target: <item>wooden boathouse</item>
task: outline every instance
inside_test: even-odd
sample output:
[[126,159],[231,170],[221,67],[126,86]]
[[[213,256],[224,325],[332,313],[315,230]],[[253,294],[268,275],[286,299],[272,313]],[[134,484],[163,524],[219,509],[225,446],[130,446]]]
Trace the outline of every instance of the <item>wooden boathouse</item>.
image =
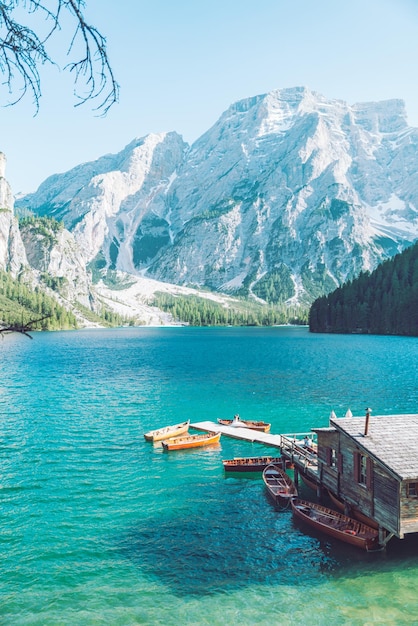
[[346,514],[379,528],[379,543],[383,546],[394,536],[403,539],[407,534],[418,533],[418,414],[372,416],[369,408],[365,416],[353,417],[350,413],[339,419],[332,411],[328,427],[311,429],[317,441],[313,447],[306,447],[298,436],[286,435],[272,435],[241,428],[233,429],[208,422],[191,425],[197,429],[221,431],[227,436],[256,441],[279,448],[284,461],[289,460],[294,464],[296,481],[300,475],[305,482],[315,488],[320,498],[328,494],[336,506],[340,507]]
[[348,514],[362,513],[376,524],[380,531],[380,543],[385,544],[393,536],[403,539],[407,533],[418,533],[418,415],[413,414],[407,415],[372,416],[368,408],[365,417],[350,417],[338,418],[332,413],[328,428],[318,428],[312,429],[317,435],[318,448],[317,452],[318,460],[317,475],[319,489],[326,489],[340,501]]

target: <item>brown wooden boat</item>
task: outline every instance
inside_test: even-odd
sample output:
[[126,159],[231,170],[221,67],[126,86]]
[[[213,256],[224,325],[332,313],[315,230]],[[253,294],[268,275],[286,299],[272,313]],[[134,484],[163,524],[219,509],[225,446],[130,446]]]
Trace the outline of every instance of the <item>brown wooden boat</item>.
[[367,550],[378,549],[379,545],[378,540],[378,531],[363,523],[338,512],[318,504],[296,498],[292,498],[291,503],[292,509],[294,516],[327,535],[345,542],[351,545]]
[[285,471],[278,466],[270,463],[263,472],[263,480],[269,495],[273,502],[281,508],[288,508],[291,499],[297,497],[298,494],[296,486],[292,480]]
[[247,428],[267,433],[270,432],[271,424],[263,421],[249,420],[243,420],[237,415],[232,419],[219,419],[217,420],[220,425],[236,427]]
[[[351,506],[351,514],[354,518],[363,523],[373,528],[378,529],[378,523],[374,520],[364,514],[355,507]],[[329,496],[331,500],[338,510],[344,512],[345,508],[344,503],[341,499],[334,495],[331,491],[327,490]]]
[[145,440],[155,442],[160,441],[174,437],[180,436],[188,432],[190,420],[174,425],[165,427],[150,431],[144,434]]
[[[237,457],[233,459],[222,460],[225,472],[261,472],[269,465],[273,463],[281,465],[284,460],[280,457],[276,457],[267,456],[263,457]],[[286,460],[286,466],[287,468],[292,466],[291,462]]]
[[307,487],[316,492],[317,488],[317,485],[315,481],[302,472],[300,470],[299,474],[303,482]]
[[212,445],[218,443],[221,437],[221,433],[208,432],[210,433],[192,435],[174,438],[162,441],[163,448],[167,451],[189,449],[199,447]]

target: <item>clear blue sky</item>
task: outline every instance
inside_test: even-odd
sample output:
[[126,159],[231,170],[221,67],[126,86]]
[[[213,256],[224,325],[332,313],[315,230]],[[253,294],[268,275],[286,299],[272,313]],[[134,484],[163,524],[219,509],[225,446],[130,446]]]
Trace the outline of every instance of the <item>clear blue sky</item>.
[[150,132],[177,131],[190,143],[214,124],[225,109],[237,100],[279,88],[305,86],[330,98],[342,99],[350,103],[400,98],[405,101],[409,124],[418,127],[418,0],[122,0],[86,0],[86,16],[107,38],[109,56],[121,89],[120,102],[113,107],[105,118],[96,117],[89,103],[74,109],[73,86],[69,76],[54,69],[43,69],[42,95],[39,114],[34,117],[34,110],[30,97],[15,106],[1,109],[0,149],[7,157],[6,177],[11,184],[14,193],[33,191],[47,177],[108,153],[116,153],[134,138],[143,136]]

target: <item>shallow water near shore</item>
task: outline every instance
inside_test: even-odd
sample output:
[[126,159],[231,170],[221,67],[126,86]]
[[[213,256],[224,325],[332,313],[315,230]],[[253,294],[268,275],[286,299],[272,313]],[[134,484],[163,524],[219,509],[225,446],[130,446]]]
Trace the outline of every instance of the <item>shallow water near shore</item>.
[[221,459],[275,453],[273,448],[222,437],[218,447],[168,453],[144,441],[143,432],[190,418],[194,422],[234,416],[271,422],[273,433],[301,432],[327,424],[331,409],[342,417],[348,408],[358,416],[370,405],[374,414],[418,413],[418,338],[311,335],[306,328],[283,328],[146,328],[34,334],[33,340],[13,334],[0,341],[0,514],[1,518],[0,623],[17,625],[176,624],[418,624],[418,537],[390,541],[386,551],[371,555],[323,537],[293,520],[290,512],[276,512],[265,495],[261,477],[225,476]]

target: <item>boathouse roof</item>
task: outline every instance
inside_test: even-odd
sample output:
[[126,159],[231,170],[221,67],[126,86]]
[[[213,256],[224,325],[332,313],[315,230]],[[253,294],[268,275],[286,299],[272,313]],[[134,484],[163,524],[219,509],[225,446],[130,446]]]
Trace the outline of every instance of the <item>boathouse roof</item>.
[[385,466],[389,470],[402,480],[418,479],[418,414],[404,414],[402,415],[370,416],[367,436],[365,433],[365,417],[354,417],[330,419],[330,425],[342,431],[355,440],[358,446]]

